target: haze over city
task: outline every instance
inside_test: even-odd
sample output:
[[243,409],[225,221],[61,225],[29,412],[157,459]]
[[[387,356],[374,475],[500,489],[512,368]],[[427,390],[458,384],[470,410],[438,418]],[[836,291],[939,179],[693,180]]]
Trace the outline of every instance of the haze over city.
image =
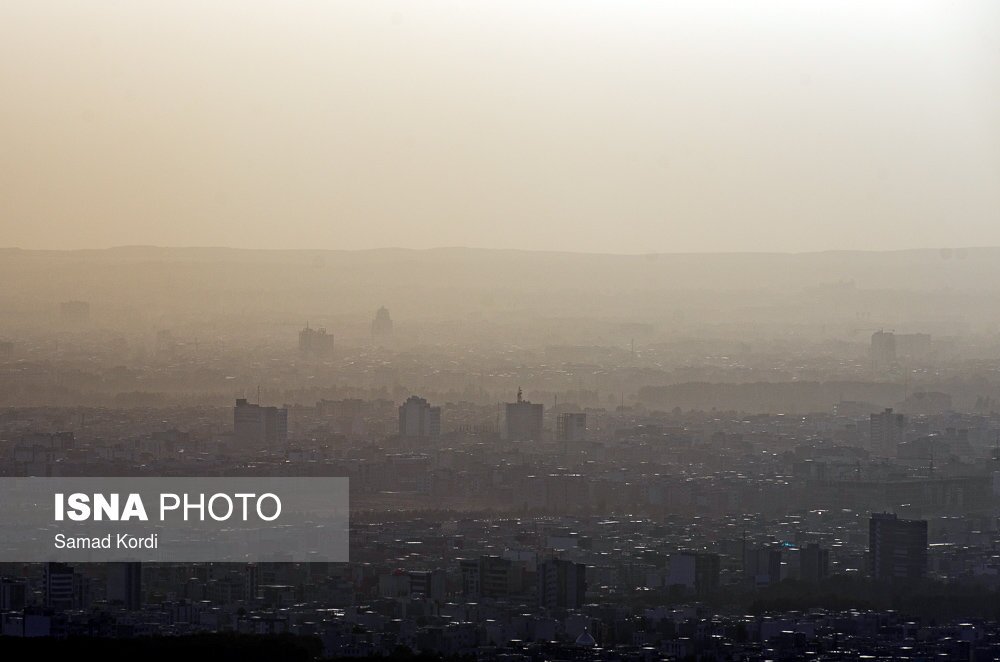
[[6,659],[369,660],[480,662],[714,660],[1000,659],[1000,4],[993,2],[317,2],[89,2],[8,0],[0,5],[0,610],[0,655]]

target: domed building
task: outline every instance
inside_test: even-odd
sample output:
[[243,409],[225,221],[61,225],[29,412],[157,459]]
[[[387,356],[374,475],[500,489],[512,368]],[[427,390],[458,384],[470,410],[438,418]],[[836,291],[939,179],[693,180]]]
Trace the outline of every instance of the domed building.
[[587,628],[576,638],[575,643],[576,646],[592,648],[592,647],[596,647],[597,643],[593,636],[589,632]]
[[387,308],[383,306],[377,310],[371,325],[371,337],[374,344],[379,345],[387,343],[391,340],[393,333],[393,322]]

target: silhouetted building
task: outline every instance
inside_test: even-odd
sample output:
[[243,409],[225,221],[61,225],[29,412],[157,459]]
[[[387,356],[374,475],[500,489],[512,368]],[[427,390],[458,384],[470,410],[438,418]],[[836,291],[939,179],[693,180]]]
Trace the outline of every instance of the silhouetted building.
[[386,339],[392,335],[393,331],[393,322],[390,316],[388,309],[383,306],[377,310],[371,326],[371,332],[372,338],[376,341]]
[[141,608],[142,597],[141,580],[142,568],[140,562],[121,562],[107,564],[107,599],[109,603],[121,605],[129,610],[137,610]]
[[524,569],[522,564],[508,559],[496,556],[482,556],[478,559],[465,559],[460,562],[460,566],[462,577],[462,590],[465,597],[474,599],[486,597],[491,598],[501,598],[522,594],[524,582]]
[[826,578],[829,574],[829,550],[822,548],[818,543],[811,543],[800,549],[800,579],[805,582],[816,583]]
[[766,548],[750,549],[745,551],[743,565],[745,579],[751,584],[757,586],[763,586],[778,583],[781,579],[781,561],[782,553],[780,549]]
[[869,523],[869,560],[872,576],[877,580],[908,579],[918,579],[924,576],[927,568],[928,524],[926,520],[900,520],[895,514],[883,513],[873,513]]
[[61,317],[64,321],[74,323],[83,323],[89,321],[90,317],[90,306],[89,302],[75,300],[60,303],[60,310]]
[[721,562],[718,554],[697,552],[680,552],[671,555],[667,582],[667,586],[681,586],[700,595],[712,593],[718,589],[720,578]]
[[288,412],[286,408],[265,407],[255,404],[249,404],[246,399],[236,399],[236,404],[234,408],[234,435],[239,442],[260,446],[270,446],[287,442],[287,416]]
[[244,599],[251,601],[258,599],[260,592],[260,568],[258,564],[254,563],[249,563],[244,566],[243,573],[243,579],[244,585],[243,589]]
[[879,370],[887,368],[893,365],[896,361],[896,340],[893,332],[885,332],[880,330],[871,335],[870,356],[873,368]]
[[557,415],[556,428],[556,440],[564,442],[577,442],[586,440],[586,413],[561,413]]
[[535,404],[522,399],[522,392],[519,387],[517,394],[517,402],[506,404],[506,438],[514,440],[540,440],[542,435],[544,409],[542,404]]
[[428,570],[424,571],[409,571],[407,574],[409,578],[409,595],[420,594],[431,600],[440,602],[445,600],[446,594],[446,575],[444,571],[440,570]]
[[423,398],[411,395],[399,408],[399,436],[410,438],[428,438],[440,436],[441,428],[441,407],[432,406]]
[[14,611],[18,611],[24,608],[26,604],[26,584],[25,580],[7,579],[0,580],[0,612]]
[[333,334],[328,334],[325,328],[311,329],[307,324],[306,328],[299,332],[299,349],[300,353],[306,356],[321,357],[327,357],[332,356],[334,347],[334,338]]
[[550,609],[576,609],[584,605],[586,593],[586,566],[568,560],[552,559],[539,564],[537,568],[537,590],[539,606]]
[[72,566],[63,563],[47,562],[44,569],[44,598],[46,607],[56,610],[82,609],[86,607],[87,600],[86,585],[84,579]]
[[871,443],[870,452],[874,455],[882,457],[895,457],[897,453],[897,446],[903,439],[903,435],[906,425],[905,415],[893,413],[893,409],[887,407],[882,414],[870,414],[870,435]]

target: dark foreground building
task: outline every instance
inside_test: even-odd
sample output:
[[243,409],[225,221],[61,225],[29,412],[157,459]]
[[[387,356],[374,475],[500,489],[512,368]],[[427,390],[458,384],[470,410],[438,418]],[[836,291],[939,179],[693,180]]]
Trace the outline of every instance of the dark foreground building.
[[925,574],[927,566],[928,524],[926,520],[900,520],[895,514],[881,513],[873,513],[869,523],[869,560],[872,576],[877,580],[912,579],[922,578]]

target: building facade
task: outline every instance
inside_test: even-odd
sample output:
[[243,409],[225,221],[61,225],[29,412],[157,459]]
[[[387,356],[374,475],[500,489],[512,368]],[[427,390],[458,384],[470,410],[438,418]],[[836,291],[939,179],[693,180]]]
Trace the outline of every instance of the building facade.
[[312,329],[308,325],[299,332],[299,351],[303,356],[312,357],[329,357],[333,355],[334,345],[334,335],[327,333],[326,328]]
[[523,399],[521,389],[518,389],[516,402],[506,404],[505,414],[506,438],[512,440],[524,441],[541,440],[543,425],[544,408],[542,404],[535,404]]
[[255,404],[250,404],[245,398],[236,399],[234,410],[234,436],[238,442],[249,445],[271,447],[285,443],[287,439],[288,426],[287,421],[288,412],[287,408],[265,407]]
[[892,408],[887,408],[882,413],[870,415],[870,452],[874,455],[880,457],[896,457],[898,444],[903,440],[903,436],[906,426],[906,419],[904,415],[894,413]]
[[441,432],[441,408],[437,406],[432,406],[423,398],[416,396],[410,396],[399,408],[399,436],[406,438],[432,438],[439,437]]
[[539,606],[549,609],[578,609],[585,603],[586,591],[586,566],[568,560],[552,559],[540,563],[537,567],[537,590]]
[[580,442],[585,440],[587,427],[586,418],[586,413],[561,413],[557,415],[556,428],[556,440],[562,442]]
[[869,563],[873,579],[884,581],[891,580],[912,580],[924,577],[927,567],[928,539],[928,522],[924,520],[901,520],[895,514],[883,513],[873,513],[869,522]]

